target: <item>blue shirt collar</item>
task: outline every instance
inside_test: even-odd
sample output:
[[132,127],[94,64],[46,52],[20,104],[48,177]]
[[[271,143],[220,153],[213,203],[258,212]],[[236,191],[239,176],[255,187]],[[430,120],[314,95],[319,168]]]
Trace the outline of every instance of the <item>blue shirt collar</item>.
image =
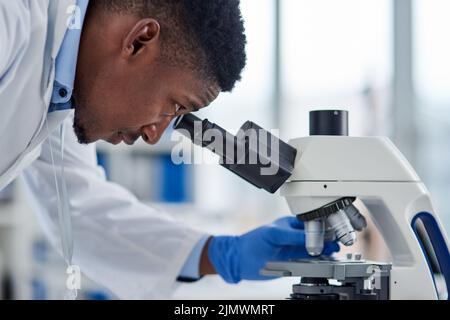
[[72,16],[70,18],[68,28],[65,35],[59,52],[56,58],[55,75],[55,79],[49,112],[64,110],[72,108],[72,96],[74,85],[78,55],[81,37],[82,28],[88,8],[89,0],[77,0],[76,4],[73,8]]

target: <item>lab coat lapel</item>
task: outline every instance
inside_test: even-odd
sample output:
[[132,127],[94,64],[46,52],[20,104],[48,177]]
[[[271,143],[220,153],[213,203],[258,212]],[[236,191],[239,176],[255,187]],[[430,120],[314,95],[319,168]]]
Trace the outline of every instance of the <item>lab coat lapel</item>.
[[72,12],[71,7],[76,4],[76,0],[51,0],[49,8],[49,16],[55,15],[55,19],[53,21],[54,24],[53,29],[53,46],[51,56],[55,60],[63,41],[68,25],[69,20]]
[[55,61],[64,39],[65,34],[67,30],[71,11],[72,13],[71,6],[75,6],[76,0],[50,0],[48,7],[47,36],[44,63],[45,67],[41,83],[42,83],[42,95],[47,105],[51,102],[50,101],[55,75]]
[[47,119],[50,131],[52,131],[58,127],[71,112],[68,111],[57,112],[48,116],[48,108],[50,104],[51,97],[53,90],[53,84],[55,80],[55,64],[56,58],[60,50],[66,32],[68,27],[69,20],[73,11],[71,7],[76,4],[76,0],[52,0],[49,2],[48,15],[48,31],[47,42],[49,46],[50,54],[47,63],[50,65],[46,69],[48,73],[43,80],[46,79],[43,97],[46,106],[45,111],[42,116],[41,124],[37,134],[32,140],[29,146],[29,149],[33,149],[45,140],[48,134],[45,122]]
[[62,44],[66,32],[68,27],[68,22],[70,18],[71,6],[75,5],[76,0],[50,0],[48,7],[47,36],[44,60],[44,68],[41,83],[42,96],[46,105],[42,119],[42,123],[47,114],[53,89],[53,83],[55,79],[55,61]]

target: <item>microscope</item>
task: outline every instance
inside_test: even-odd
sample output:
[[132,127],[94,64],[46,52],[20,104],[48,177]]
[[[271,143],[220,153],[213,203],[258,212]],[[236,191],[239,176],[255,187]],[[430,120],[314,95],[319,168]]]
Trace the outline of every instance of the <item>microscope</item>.
[[[300,278],[300,282],[294,286],[289,299],[296,300],[401,300],[418,299],[433,300],[439,298],[435,275],[436,271],[441,274],[447,288],[450,289],[450,264],[449,243],[439,218],[434,209],[427,189],[407,160],[389,139],[384,137],[349,137],[348,111],[339,110],[322,110],[310,112],[310,136],[292,140],[287,144],[252,122],[245,123],[236,137],[216,125],[191,115],[183,116],[177,119],[174,128],[197,144],[209,149],[220,156],[220,164],[248,182],[271,193],[280,192],[287,202],[292,213],[304,222],[307,251],[311,257],[304,260],[283,262],[277,261],[269,262],[261,272],[265,276]],[[366,218],[361,214],[362,209],[367,212],[388,247],[392,261],[385,262],[369,261],[360,253],[347,254],[343,257],[321,257],[325,241],[339,241],[343,246],[352,247],[357,241],[357,233],[363,231],[367,226]],[[214,130],[218,134],[208,134],[208,130]]]

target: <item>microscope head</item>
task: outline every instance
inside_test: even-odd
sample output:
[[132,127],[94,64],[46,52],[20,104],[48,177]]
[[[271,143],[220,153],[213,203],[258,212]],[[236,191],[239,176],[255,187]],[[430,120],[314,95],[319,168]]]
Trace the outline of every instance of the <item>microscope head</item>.
[[420,180],[410,165],[389,139],[378,137],[349,137],[348,121],[348,111],[327,110],[310,112],[310,136],[293,140],[289,142],[299,151],[294,171],[289,181],[283,187],[281,193],[287,200],[292,212],[305,224],[306,248],[311,256],[318,256],[322,253],[325,241],[337,240],[346,246],[352,246],[357,240],[357,231],[363,231],[367,226],[366,218],[359,212],[355,202],[360,193],[353,191],[347,191],[349,185],[355,186],[360,185],[362,190],[367,187],[372,188],[370,196],[376,198],[379,193],[377,182],[416,182]]

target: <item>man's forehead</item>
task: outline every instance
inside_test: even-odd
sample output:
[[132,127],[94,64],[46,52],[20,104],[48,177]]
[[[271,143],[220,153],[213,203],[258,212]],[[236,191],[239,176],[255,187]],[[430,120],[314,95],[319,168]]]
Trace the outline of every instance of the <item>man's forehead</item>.
[[200,87],[196,88],[190,88],[184,95],[186,100],[187,106],[185,107],[189,107],[196,111],[211,104],[219,95],[221,91],[219,86],[214,84],[210,85],[204,85]]

